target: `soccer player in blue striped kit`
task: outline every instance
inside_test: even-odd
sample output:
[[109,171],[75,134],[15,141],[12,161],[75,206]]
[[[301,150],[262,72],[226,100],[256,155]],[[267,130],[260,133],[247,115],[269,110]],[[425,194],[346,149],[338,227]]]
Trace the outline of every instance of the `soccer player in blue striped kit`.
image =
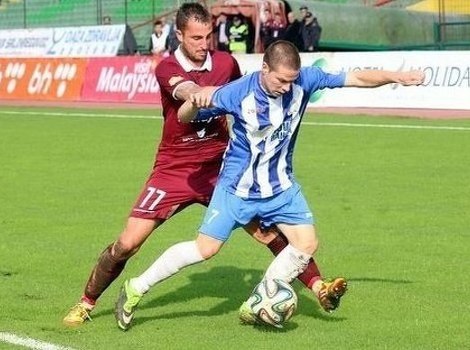
[[[326,73],[317,67],[302,67],[297,49],[289,42],[280,40],[270,45],[264,54],[262,70],[245,76],[221,87],[207,87],[192,96],[181,106],[178,115],[182,122],[189,122],[195,119],[227,114],[233,115],[232,132],[216,187],[195,241],[179,243],[166,250],[144,274],[130,281],[135,292],[132,296],[123,288],[119,297],[116,308],[117,321],[131,318],[140,299],[153,285],[173,275],[184,267],[204,261],[215,255],[229,238],[233,229],[243,226],[255,217],[259,217],[266,226],[276,225],[288,239],[289,245],[275,258],[267,269],[263,278],[284,280],[290,283],[304,270],[309,260],[318,247],[318,240],[315,230],[313,215],[294,176],[292,162],[294,147],[300,124],[311,94],[320,89],[350,86],[359,87],[375,87],[390,83],[398,83],[404,85],[418,85],[424,82],[424,73],[420,71],[396,72],[380,70],[367,70],[335,74]],[[243,304],[240,310],[240,320],[251,324],[259,322],[247,305]]]

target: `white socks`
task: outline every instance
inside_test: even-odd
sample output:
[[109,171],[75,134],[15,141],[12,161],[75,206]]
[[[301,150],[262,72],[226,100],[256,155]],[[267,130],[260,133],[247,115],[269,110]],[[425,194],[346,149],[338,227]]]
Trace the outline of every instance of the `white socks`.
[[189,241],[176,244],[172,246],[163,253],[143,274],[136,278],[131,279],[130,282],[131,286],[137,291],[142,294],[146,293],[153,285],[166,279],[175,274],[180,270],[185,267],[204,261],[204,259],[201,255],[195,241]]
[[[204,261],[204,259],[200,253],[195,241],[189,241],[176,244],[168,249],[140,276],[130,280],[131,286],[138,292],[142,294],[146,293],[152,286],[166,279],[175,274],[180,270],[185,267]],[[288,244],[275,258],[269,266],[264,277],[266,279],[280,279],[290,283],[301,273],[305,270],[311,255],[305,253]]]
[[305,253],[301,251],[289,244],[277,255],[268,268],[265,274],[264,279],[280,279],[289,283],[291,283],[298,275],[304,271],[308,264],[311,255]]

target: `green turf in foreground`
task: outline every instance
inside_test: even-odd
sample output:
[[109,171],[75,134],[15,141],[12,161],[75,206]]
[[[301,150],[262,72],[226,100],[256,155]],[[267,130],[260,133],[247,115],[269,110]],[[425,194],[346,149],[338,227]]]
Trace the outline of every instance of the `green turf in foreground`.
[[[299,311],[282,332],[238,325],[236,310],[260,278],[272,256],[238,230],[219,256],[208,262],[188,269],[178,276],[153,289],[144,299],[136,315],[135,327],[125,334],[115,327],[112,311],[122,280],[144,271],[157,255],[174,242],[193,238],[204,209],[196,206],[178,216],[155,234],[129,264],[122,277],[105,293],[94,315],[94,321],[77,330],[63,329],[61,319],[77,299],[99,252],[117,235],[130,207],[149,172],[162,120],[70,117],[70,112],[154,115],[154,111],[114,110],[15,109],[34,113],[25,115],[8,115],[0,108],[0,301],[0,330],[78,349],[241,349],[293,349],[308,348],[335,349],[469,349],[468,330],[470,318],[468,279],[468,248],[470,244],[470,187],[467,182],[470,168],[470,131],[335,127],[304,124],[300,135],[295,160],[297,177],[316,212],[321,243],[317,258],[326,276],[343,275],[350,280],[350,290],[338,312],[332,315],[322,314],[313,297],[297,283],[295,287],[299,295]],[[470,127],[470,121],[428,121],[398,118],[328,116],[322,114],[306,121],[331,122],[461,126]],[[64,116],[46,116],[47,111],[66,112]],[[18,349],[0,342],[0,349]]]

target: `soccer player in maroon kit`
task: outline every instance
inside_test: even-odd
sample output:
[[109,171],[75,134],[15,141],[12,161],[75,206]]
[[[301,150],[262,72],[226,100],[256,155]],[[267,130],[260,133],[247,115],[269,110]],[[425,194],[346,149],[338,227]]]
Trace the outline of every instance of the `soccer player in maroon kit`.
[[[208,50],[210,45],[212,30],[211,16],[204,7],[197,3],[187,3],[182,5],[176,16],[177,34],[181,44],[174,54],[160,62],[156,69],[156,75],[161,91],[164,123],[162,137],[152,171],[128,218],[127,224],[120,236],[102,252],[88,280],[81,300],[71,309],[62,322],[68,326],[78,326],[87,320],[98,299],[105,290],[120,274],[129,258],[135,254],[151,233],[165,221],[191,204],[198,203],[207,206],[215,186],[222,159],[229,137],[225,118],[218,118],[186,124],[178,122],[177,111],[190,94],[199,91],[202,86],[222,85],[241,76],[239,65],[229,53]],[[307,287],[313,290],[324,310],[331,311],[337,307],[340,299],[346,290],[346,281],[340,278],[329,283],[323,282],[319,271],[312,258],[307,268],[299,278]],[[244,228],[249,234],[262,243],[266,244],[275,255],[287,245],[287,240],[274,228],[262,231],[257,222],[252,222]]]

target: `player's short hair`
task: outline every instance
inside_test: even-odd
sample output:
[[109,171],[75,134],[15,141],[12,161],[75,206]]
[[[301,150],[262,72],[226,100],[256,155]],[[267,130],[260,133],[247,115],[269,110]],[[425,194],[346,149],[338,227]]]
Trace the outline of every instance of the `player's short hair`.
[[205,23],[211,23],[211,16],[207,9],[199,3],[193,3],[185,3],[181,5],[177,12],[176,17],[176,27],[180,30],[184,30],[187,24],[190,19],[194,19],[198,22]]
[[269,68],[275,70],[280,64],[288,68],[295,70],[299,70],[301,66],[301,62],[300,57],[298,50],[294,44],[288,41],[283,40],[279,40],[269,45],[265,52],[263,57],[263,61],[267,64]]

